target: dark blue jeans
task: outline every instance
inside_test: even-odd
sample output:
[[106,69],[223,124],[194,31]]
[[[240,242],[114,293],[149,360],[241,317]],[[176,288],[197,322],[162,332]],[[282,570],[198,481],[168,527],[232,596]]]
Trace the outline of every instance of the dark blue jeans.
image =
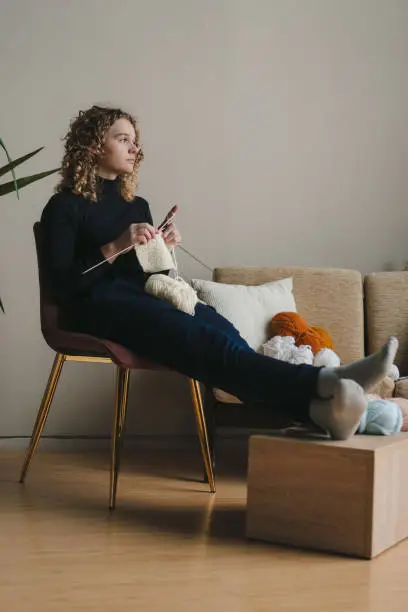
[[143,357],[149,358],[191,378],[196,379],[212,387],[220,388],[246,402],[267,404],[295,419],[307,420],[310,401],[317,396],[317,377],[320,369],[306,365],[294,365],[262,355],[251,349],[233,325],[209,306],[197,304],[195,317],[185,314],[166,301],[150,296],[132,282],[122,278],[101,282],[93,288],[91,297],[76,304],[74,330],[115,341]]

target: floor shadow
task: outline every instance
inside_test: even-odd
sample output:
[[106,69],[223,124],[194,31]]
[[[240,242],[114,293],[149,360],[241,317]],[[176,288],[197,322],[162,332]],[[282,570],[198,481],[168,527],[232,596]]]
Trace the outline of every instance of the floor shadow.
[[[32,513],[63,513],[68,520],[105,521],[109,529],[120,528],[151,531],[217,540],[242,542],[244,535],[244,525],[246,497],[246,456],[241,451],[226,455],[227,461],[219,460],[218,479],[224,488],[234,486],[233,479],[238,479],[239,494],[235,490],[232,501],[225,498],[225,493],[219,496],[209,493],[208,485],[203,482],[202,466],[199,454],[188,451],[166,451],[144,450],[129,453],[123,457],[118,488],[116,509],[112,512],[107,509],[109,486],[109,457],[102,453],[91,452],[73,456],[69,453],[56,455],[54,464],[52,453],[35,457],[25,483],[18,483],[20,461],[14,456],[2,463],[0,485],[3,511],[8,511],[14,507],[24,516],[25,511]],[[75,476],[76,463],[80,467],[78,481]],[[23,453],[19,453],[18,459],[23,458]],[[148,484],[144,490],[144,479]]]

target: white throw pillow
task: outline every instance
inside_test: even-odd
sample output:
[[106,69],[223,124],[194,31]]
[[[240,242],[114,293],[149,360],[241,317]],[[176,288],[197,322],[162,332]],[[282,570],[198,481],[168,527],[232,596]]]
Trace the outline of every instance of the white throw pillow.
[[284,279],[253,286],[226,284],[210,281],[194,279],[190,282],[197,292],[198,298],[207,304],[215,308],[218,312],[232,323],[252,348],[258,351],[263,343],[268,340],[268,326],[273,316],[279,312],[296,312],[296,305],[293,293],[293,281],[292,276]]

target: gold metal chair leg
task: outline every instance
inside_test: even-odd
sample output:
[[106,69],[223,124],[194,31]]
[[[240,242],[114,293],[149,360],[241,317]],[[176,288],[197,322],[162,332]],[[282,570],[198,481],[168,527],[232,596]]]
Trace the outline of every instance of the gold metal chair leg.
[[115,406],[114,420],[112,436],[112,450],[111,461],[110,484],[110,493],[109,508],[114,510],[116,503],[116,497],[118,477],[120,465],[121,452],[123,440],[123,434],[126,416],[130,370],[118,367],[117,368]]
[[27,450],[23,466],[20,477],[20,483],[24,482],[30,463],[35,452],[44,427],[46,422],[53,398],[65,359],[65,354],[57,353],[50,373],[48,381],[42,400],[41,404],[33,430],[29,446]]
[[205,417],[201,392],[199,382],[193,379],[189,379],[191,390],[197,425],[198,434],[203,458],[207,477],[211,493],[215,493],[216,490],[210,446]]

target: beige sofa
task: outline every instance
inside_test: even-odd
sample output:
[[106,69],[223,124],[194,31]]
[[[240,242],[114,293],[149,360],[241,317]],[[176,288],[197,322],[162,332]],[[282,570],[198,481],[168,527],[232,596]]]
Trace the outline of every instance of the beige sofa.
[[[408,397],[408,272],[382,272],[369,274],[364,277],[356,270],[328,268],[292,267],[222,267],[214,269],[213,280],[217,282],[234,284],[255,285],[292,276],[294,283],[294,294],[298,310],[310,325],[318,325],[327,329],[333,340],[335,349],[344,364],[376,351],[390,335],[396,335],[401,343],[396,362],[400,370],[400,379],[394,383],[389,377],[373,391],[384,397]],[[216,388],[213,393],[217,402],[238,404],[240,400]]]
[[[232,284],[257,285],[291,276],[293,277],[293,290],[298,312],[305,318],[309,325],[319,325],[328,331],[333,340],[335,350],[344,364],[360,358],[364,356],[364,319],[363,296],[363,279],[360,272],[353,270],[326,268],[294,267],[229,267],[227,268],[215,268],[213,276],[213,281]],[[238,399],[216,388],[214,392],[216,402],[227,403],[239,403]]]
[[396,360],[397,365],[400,371],[400,379],[390,386],[388,395],[408,398],[408,272],[381,272],[368,274],[365,278],[364,283],[366,325],[367,347],[367,353],[375,352],[386,340],[389,336],[394,335],[398,338],[400,345]]
[[[403,377],[395,384],[388,376],[373,392],[385,398],[391,396],[408,397],[408,368],[408,272],[370,274],[364,278],[359,271],[344,269],[298,267],[229,267],[214,269],[213,280],[221,283],[255,285],[292,276],[297,311],[304,316],[309,325],[318,325],[327,329],[333,340],[335,350],[339,355],[343,363],[348,363],[376,350],[392,334],[399,338],[401,347],[396,361]],[[269,410],[258,410],[257,406],[246,407],[235,397],[220,390],[206,388],[205,410],[213,462],[215,467],[215,440],[217,427],[257,429],[279,428],[289,424]]]

